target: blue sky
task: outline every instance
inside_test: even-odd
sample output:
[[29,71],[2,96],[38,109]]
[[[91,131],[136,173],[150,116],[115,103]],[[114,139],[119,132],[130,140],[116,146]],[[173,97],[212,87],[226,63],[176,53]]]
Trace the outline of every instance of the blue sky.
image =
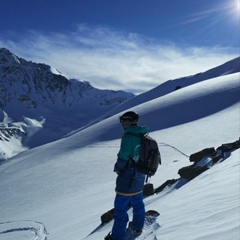
[[239,0],[106,0],[1,0],[0,17],[0,47],[6,47],[20,57],[37,62],[43,62],[56,68],[68,77],[89,81],[95,87],[104,89],[109,88],[117,90],[121,89],[137,93],[145,91],[154,87],[167,80],[189,75],[204,71],[239,56]]

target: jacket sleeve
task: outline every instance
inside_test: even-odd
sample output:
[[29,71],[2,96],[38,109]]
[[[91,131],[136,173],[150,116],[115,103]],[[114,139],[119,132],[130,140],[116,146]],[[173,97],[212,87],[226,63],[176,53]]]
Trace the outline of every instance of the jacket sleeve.
[[122,172],[124,170],[128,163],[129,162],[124,159],[118,157],[117,162],[115,164],[114,168],[114,172],[118,173],[118,174]]
[[130,158],[132,149],[131,148],[132,144],[131,141],[131,136],[129,135],[124,135],[122,139],[120,149],[117,156],[122,159],[128,161]]
[[117,155],[118,156],[117,161],[114,167],[114,172],[120,173],[126,166],[130,157],[130,154],[131,150],[129,142],[129,137],[125,135],[124,135],[121,141],[121,144],[120,149]]

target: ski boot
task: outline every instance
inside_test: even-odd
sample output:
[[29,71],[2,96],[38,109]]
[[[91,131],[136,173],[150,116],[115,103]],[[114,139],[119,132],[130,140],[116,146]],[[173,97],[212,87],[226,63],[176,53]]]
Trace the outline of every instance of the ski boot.
[[137,229],[133,226],[133,222],[132,221],[130,222],[129,223],[127,230],[128,231],[130,231],[135,237],[136,235],[136,237],[141,235],[142,231],[142,229]]

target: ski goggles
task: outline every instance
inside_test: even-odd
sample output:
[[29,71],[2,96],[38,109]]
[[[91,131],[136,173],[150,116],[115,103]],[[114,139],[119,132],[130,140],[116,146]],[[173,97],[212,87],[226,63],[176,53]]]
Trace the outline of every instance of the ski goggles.
[[120,116],[119,119],[120,124],[121,123],[127,121],[133,121],[132,118],[133,117],[125,116]]

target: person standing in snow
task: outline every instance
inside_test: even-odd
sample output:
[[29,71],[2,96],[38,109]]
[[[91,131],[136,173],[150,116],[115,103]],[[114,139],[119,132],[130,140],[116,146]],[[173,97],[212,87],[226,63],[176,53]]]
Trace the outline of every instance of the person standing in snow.
[[139,158],[141,140],[140,136],[145,134],[148,132],[148,128],[143,126],[138,125],[139,116],[136,112],[130,111],[125,113],[120,117],[120,121],[125,131],[121,141],[120,149],[117,156],[118,156],[117,161],[114,167],[114,171],[118,174],[116,181],[116,195],[114,203],[114,223],[112,228],[112,232],[108,234],[105,238],[105,240],[123,240],[125,236],[127,224],[129,220],[127,212],[132,205],[133,211],[133,220],[129,223],[129,227],[136,235],[136,236],[141,234],[144,223],[145,215],[145,208],[143,200],[143,192],[145,177],[145,175],[141,173],[134,167],[133,160],[138,160]]

